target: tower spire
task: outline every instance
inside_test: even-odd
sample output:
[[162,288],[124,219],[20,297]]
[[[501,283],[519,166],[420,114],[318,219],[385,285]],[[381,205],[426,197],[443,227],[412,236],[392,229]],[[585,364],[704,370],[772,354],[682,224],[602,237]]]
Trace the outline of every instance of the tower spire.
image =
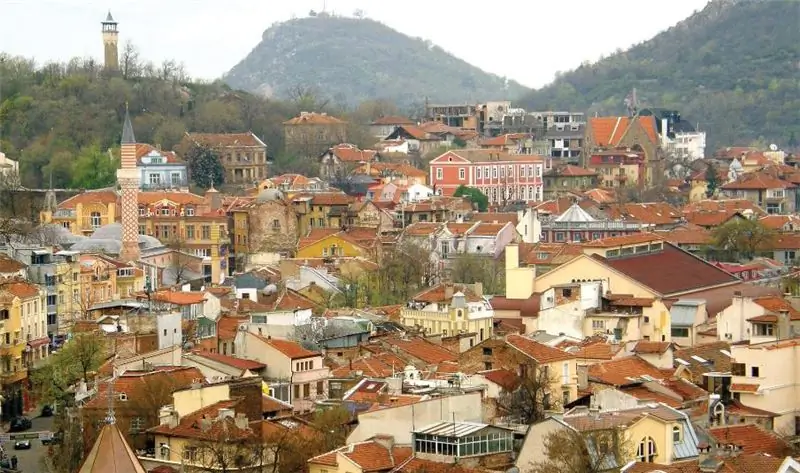
[[132,124],[129,113],[129,107],[127,101],[125,104],[125,114],[122,133],[121,143],[122,145],[129,144],[136,144],[136,139],[134,133]]

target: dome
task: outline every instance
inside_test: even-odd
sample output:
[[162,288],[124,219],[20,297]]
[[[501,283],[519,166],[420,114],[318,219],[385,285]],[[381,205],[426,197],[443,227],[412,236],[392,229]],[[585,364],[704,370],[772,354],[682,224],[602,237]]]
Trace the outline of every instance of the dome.
[[[86,239],[87,237],[80,235],[76,235],[70,232],[70,230],[60,225],[54,224],[43,224],[39,229],[39,235],[43,238],[63,245],[76,243]],[[31,236],[35,238],[34,235],[29,235]]]
[[87,238],[74,244],[70,249],[71,251],[88,252],[101,252],[111,254],[120,254],[122,244],[120,240],[106,239]]
[[[122,227],[121,223],[115,222],[102,226],[95,230],[88,240],[93,241],[103,241],[110,240],[115,241],[121,244],[122,236]],[[139,234],[139,245],[141,249],[146,250],[146,249],[159,248],[164,246],[157,238],[147,235],[143,235]]]
[[260,203],[278,200],[284,200],[284,195],[280,190],[272,188],[267,188],[269,189],[264,189],[259,192],[255,200]]

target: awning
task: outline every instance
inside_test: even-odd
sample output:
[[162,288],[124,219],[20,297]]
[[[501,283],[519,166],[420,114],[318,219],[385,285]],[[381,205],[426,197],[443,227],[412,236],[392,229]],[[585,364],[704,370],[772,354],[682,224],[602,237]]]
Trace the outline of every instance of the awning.
[[37,339],[28,341],[26,344],[32,348],[37,348],[46,345],[50,343],[50,339],[47,337]]

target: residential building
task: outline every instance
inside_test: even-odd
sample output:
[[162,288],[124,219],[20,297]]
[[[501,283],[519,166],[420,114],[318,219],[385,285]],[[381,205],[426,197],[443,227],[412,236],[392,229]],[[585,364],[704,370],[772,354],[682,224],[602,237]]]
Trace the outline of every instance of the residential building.
[[386,140],[391,143],[398,142],[404,143],[401,149],[407,150],[407,153],[415,153],[422,156],[438,148],[447,144],[446,138],[439,134],[426,131],[418,126],[414,125],[403,125],[397,127],[394,132],[387,136]]
[[534,241],[561,243],[570,242],[581,242],[597,240],[610,237],[615,237],[639,233],[644,229],[641,223],[626,220],[598,219],[594,217],[582,208],[579,203],[574,203],[568,210],[557,216],[542,216],[536,215],[541,230],[539,236]]
[[286,151],[297,154],[303,157],[316,157],[334,145],[347,142],[347,122],[326,113],[306,112],[301,112],[299,116],[293,118],[283,123],[284,131],[284,140]]
[[422,184],[416,183],[408,185],[392,182],[373,185],[369,187],[366,194],[366,199],[378,202],[410,203],[428,200],[434,195],[434,190],[431,188]]
[[660,140],[658,135],[657,120],[652,116],[638,116],[632,117],[591,117],[588,121],[583,153],[583,165],[596,151],[612,149],[625,148],[644,153],[644,186],[651,186],[661,174],[662,161],[659,149]]
[[313,228],[335,228],[339,229],[347,222],[349,206],[354,201],[353,197],[340,192],[318,192],[297,194],[291,199],[298,217],[298,231],[300,235],[305,235]]
[[395,471],[412,457],[412,447],[395,445],[393,437],[381,435],[362,442],[347,445],[327,453],[313,457],[308,460],[308,473],[389,473]]
[[473,205],[468,199],[461,197],[458,198],[433,195],[430,200],[413,203],[407,203],[401,202],[393,207],[393,213],[401,228],[413,223],[424,222],[436,222],[459,221],[466,220],[474,211]]
[[544,136],[550,149],[549,157],[560,158],[563,162],[578,166],[581,162],[581,155],[583,151],[586,127],[586,119],[583,113],[557,112],[534,112],[538,119],[541,115]]
[[372,136],[380,140],[384,139],[395,131],[399,126],[414,125],[417,123],[408,118],[399,116],[381,116],[369,124],[370,132]]
[[644,153],[625,149],[612,149],[610,150],[592,152],[587,161],[587,168],[596,172],[599,176],[598,185],[608,188],[621,188],[626,187],[643,188],[645,183],[645,160]]
[[732,344],[729,349],[732,356],[730,390],[735,398],[745,405],[775,413],[774,430],[790,436],[800,433],[800,405],[797,401],[800,397],[800,368],[796,361],[800,356],[800,338],[795,337],[790,339],[748,344]]
[[351,171],[357,167],[365,164],[379,161],[380,156],[375,150],[362,150],[353,144],[342,143],[331,147],[324,152],[319,156],[320,170],[320,176],[329,181],[337,181],[342,180],[349,175]]
[[52,223],[66,228],[75,235],[90,236],[97,228],[115,222],[119,217],[117,204],[118,198],[117,192],[111,188],[106,189],[88,190],[67,199],[59,203],[53,212],[45,210],[41,214],[41,224]]
[[800,312],[794,308],[789,300],[777,295],[767,295],[755,297],[747,297],[740,292],[734,295],[728,307],[716,315],[716,326],[719,339],[731,343],[746,341],[753,343],[790,339],[800,335]]
[[586,190],[598,186],[598,173],[592,170],[569,164],[554,166],[544,172],[544,199],[551,199],[556,198],[565,193],[577,190]]
[[235,342],[236,352],[245,358],[258,361],[267,365],[266,374],[270,388],[270,395],[285,402],[291,403],[297,412],[307,412],[314,409],[315,401],[327,399],[326,382],[331,370],[323,363],[323,354],[305,349],[297,342],[264,337],[248,331],[238,331]]
[[483,296],[481,284],[467,285],[463,284],[441,283],[414,296],[408,307],[402,309],[400,319],[403,324],[410,327],[418,327],[430,334],[440,334],[444,337],[452,335],[465,334],[469,341],[470,347],[492,336],[493,332],[493,320],[494,312],[488,299]]
[[549,304],[559,308],[559,297],[571,300],[579,296],[576,285],[597,281],[602,282],[601,299],[597,310],[574,312],[576,318],[589,318],[593,330],[602,331],[620,340],[642,339],[656,341],[671,341],[670,313],[665,301],[672,299],[703,299],[708,301],[708,314],[713,317],[720,308],[717,301],[732,297],[734,292],[748,286],[733,275],[684,251],[654,235],[645,233],[602,239],[584,244],[584,254],[536,278],[534,282],[534,292],[541,293],[553,289],[557,292]]
[[188,191],[188,169],[186,163],[180,160],[174,151],[166,152],[147,144],[136,144],[137,167],[140,171],[140,189],[147,190],[174,189]]
[[19,278],[4,279],[0,285],[0,336],[0,384],[3,390],[2,413],[3,419],[9,419],[21,415],[30,407],[30,390],[23,388],[30,368],[49,355],[49,339],[47,339],[46,312],[46,292],[37,286]]
[[534,155],[520,155],[477,149],[468,150],[450,150],[430,162],[430,181],[437,194],[452,196],[459,186],[477,188],[487,196],[491,204],[506,203],[510,201],[520,201],[531,202],[543,200],[543,187],[544,159]]
[[372,177],[378,179],[383,183],[396,182],[402,185],[410,185],[417,184],[426,185],[427,181],[428,173],[405,163],[391,163],[377,162],[373,163],[367,162],[353,170],[352,175],[363,175]]
[[668,154],[678,159],[687,159],[691,161],[705,158],[706,137],[706,133],[698,130],[689,122],[682,119],[679,113],[675,111],[663,111],[657,110],[645,112],[643,109],[643,113],[650,112],[656,117],[662,149]]
[[251,131],[245,133],[193,133],[187,132],[178,147],[185,156],[192,147],[199,146],[208,147],[216,153],[225,171],[225,184],[241,186],[251,185],[264,179],[268,176],[267,145]]
[[380,248],[376,229],[351,227],[347,230],[338,230],[334,228],[314,229],[306,236],[300,239],[297,248],[297,258],[315,258],[362,257],[377,258]]
[[762,172],[743,174],[737,180],[721,185],[722,192],[726,197],[738,199],[743,198],[765,209],[768,214],[793,214],[798,207],[798,202],[800,195],[797,191],[797,185]]
[[618,471],[630,461],[667,465],[699,458],[698,446],[700,442],[697,434],[687,415],[662,403],[653,403],[642,407],[615,411],[600,411],[583,406],[572,409],[560,419],[552,417],[531,427],[526,436],[516,463],[519,467],[534,462],[544,454],[544,439],[548,433],[565,430],[577,433],[584,438],[593,461],[600,465],[601,471]]

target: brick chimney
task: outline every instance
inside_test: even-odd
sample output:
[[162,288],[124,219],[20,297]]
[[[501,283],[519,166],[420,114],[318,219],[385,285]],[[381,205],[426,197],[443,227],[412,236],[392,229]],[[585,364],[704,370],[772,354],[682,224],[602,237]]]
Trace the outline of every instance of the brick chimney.
[[237,413],[234,420],[235,420],[235,424],[237,428],[243,430],[247,429],[249,425],[249,421],[247,416],[243,413]]
[[454,293],[454,284],[451,282],[445,282],[444,285],[444,299],[449,302],[452,298]]

